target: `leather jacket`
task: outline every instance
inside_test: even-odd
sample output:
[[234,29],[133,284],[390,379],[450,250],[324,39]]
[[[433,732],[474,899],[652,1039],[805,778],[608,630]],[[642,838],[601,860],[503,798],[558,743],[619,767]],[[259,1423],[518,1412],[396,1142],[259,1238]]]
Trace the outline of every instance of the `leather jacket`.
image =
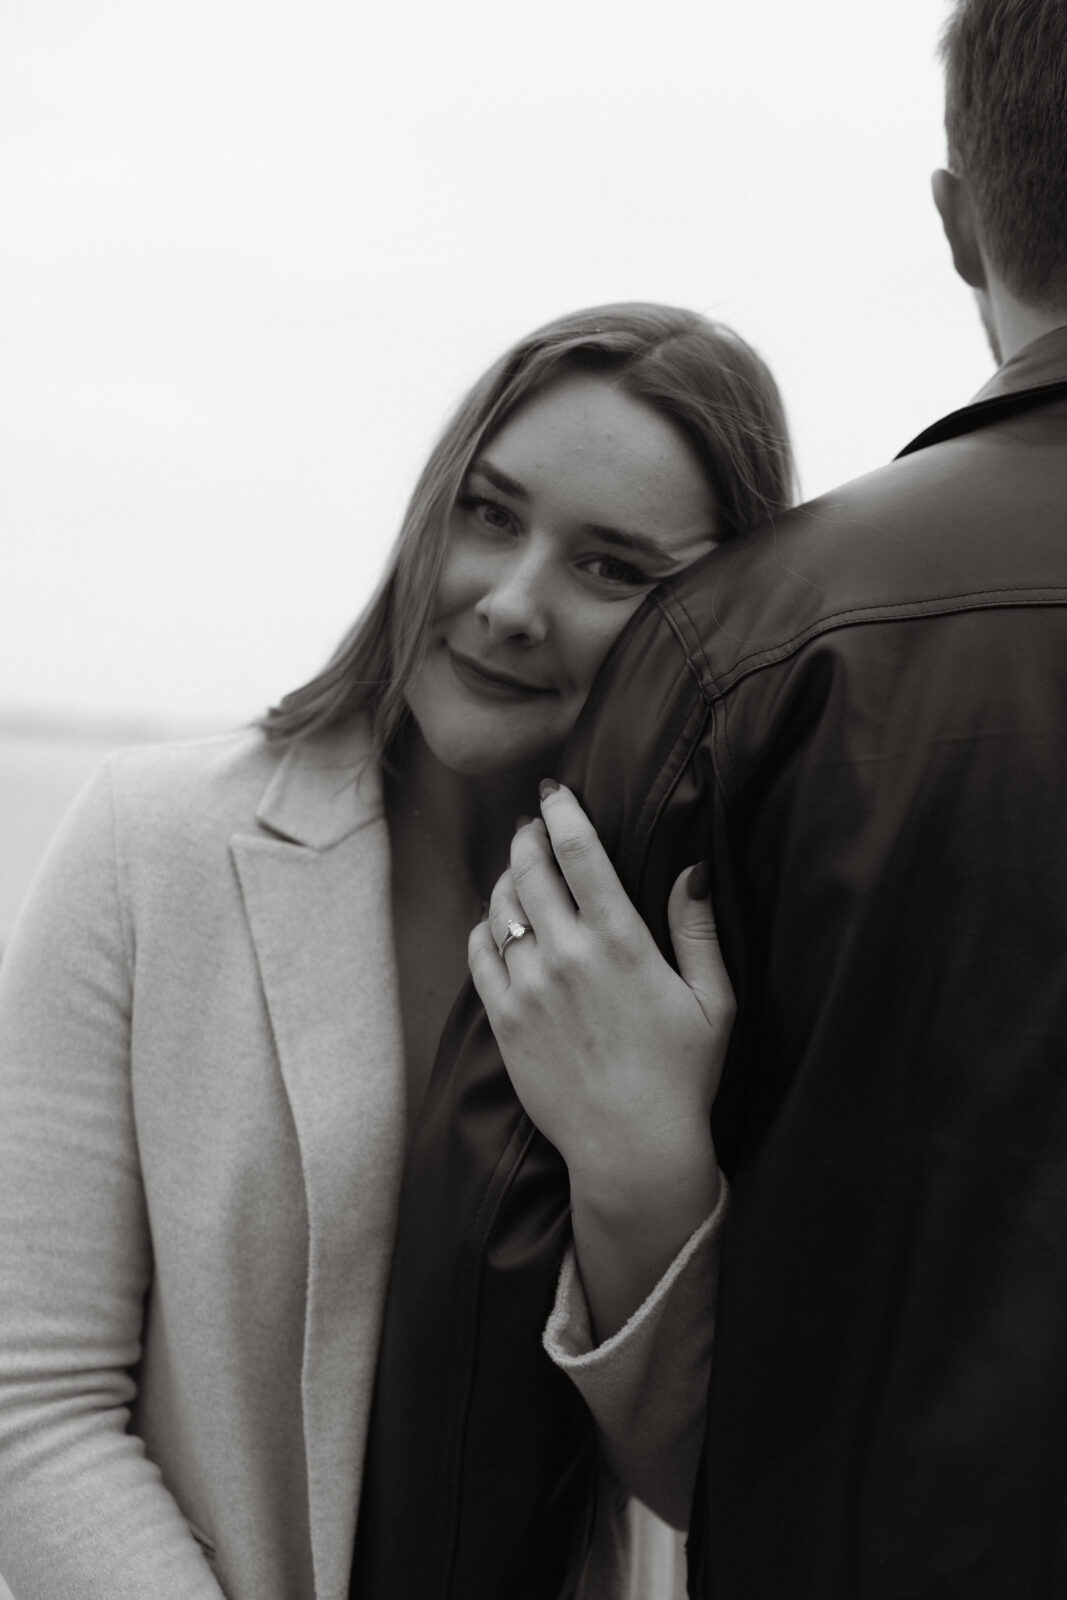
[[[584,801],[631,897],[667,954],[666,892],[683,866],[708,858],[719,933],[740,1006],[712,1128],[733,1192],[724,1241],[705,1447],[689,1537],[690,1595],[725,1600],[1041,1600],[1067,1592],[1067,507],[1067,327],[1040,340],[1006,365],[973,404],[922,434],[895,463],[729,543],[651,595],[605,663],[558,774]],[[579,1401],[539,1349],[567,1224],[566,1171],[517,1106],[476,997],[467,989],[446,1030],[405,1178],[352,1588],[364,1600],[574,1595],[591,1511],[594,1441]]]

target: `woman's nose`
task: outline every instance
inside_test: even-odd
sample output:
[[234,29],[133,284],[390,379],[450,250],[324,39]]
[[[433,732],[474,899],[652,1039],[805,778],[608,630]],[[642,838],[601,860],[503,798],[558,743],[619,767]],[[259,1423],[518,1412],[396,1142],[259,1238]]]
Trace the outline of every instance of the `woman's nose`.
[[532,552],[517,552],[503,567],[494,572],[494,579],[474,609],[487,625],[491,640],[495,642],[507,640],[529,644],[542,643],[549,633],[550,601],[548,575],[543,565]]

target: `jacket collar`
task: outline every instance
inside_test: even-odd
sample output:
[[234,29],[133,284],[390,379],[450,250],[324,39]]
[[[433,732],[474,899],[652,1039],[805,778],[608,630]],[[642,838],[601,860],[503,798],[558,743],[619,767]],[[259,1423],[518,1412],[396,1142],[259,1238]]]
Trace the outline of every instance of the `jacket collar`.
[[308,1278],[301,1381],[315,1595],[331,1600],[347,1596],[371,1390],[368,1382],[354,1398],[349,1391],[377,1344],[404,1153],[406,1116],[403,1041],[393,944],[389,848],[380,775],[363,728],[292,745],[282,756],[258,806],[257,828],[230,840],[271,1030],[299,1147],[308,1222]]
[[287,749],[263,794],[255,817],[260,826],[277,837],[322,852],[330,849],[359,828],[382,817],[384,806],[381,779],[377,762],[373,759],[366,727],[360,724],[333,735],[297,743]]
[[898,454],[902,457],[926,447],[983,427],[1003,416],[1067,395],[1067,329],[1066,325],[1051,331],[1024,348],[1001,367],[968,405],[948,415],[923,431]]

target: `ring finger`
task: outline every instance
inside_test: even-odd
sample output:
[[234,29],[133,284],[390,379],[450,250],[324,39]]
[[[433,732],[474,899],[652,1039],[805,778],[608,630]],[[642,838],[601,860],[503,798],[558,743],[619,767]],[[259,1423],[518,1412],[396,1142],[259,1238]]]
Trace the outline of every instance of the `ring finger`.
[[490,901],[489,916],[490,930],[498,951],[504,960],[511,956],[517,944],[534,937],[534,931],[516,893],[510,869],[501,876],[494,888]]

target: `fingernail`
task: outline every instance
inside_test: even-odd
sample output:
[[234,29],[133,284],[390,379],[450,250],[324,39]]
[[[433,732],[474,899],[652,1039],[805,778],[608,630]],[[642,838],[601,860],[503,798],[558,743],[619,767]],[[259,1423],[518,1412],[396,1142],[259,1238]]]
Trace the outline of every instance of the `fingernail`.
[[555,780],[551,778],[543,778],[539,785],[539,794],[542,801],[550,794],[557,792],[560,787],[559,783]]
[[708,861],[702,861],[691,869],[686,882],[687,893],[690,899],[697,900],[707,898],[710,892],[710,870]]
[[515,828],[516,833],[533,821],[532,817],[525,815],[521,815],[516,819]]

